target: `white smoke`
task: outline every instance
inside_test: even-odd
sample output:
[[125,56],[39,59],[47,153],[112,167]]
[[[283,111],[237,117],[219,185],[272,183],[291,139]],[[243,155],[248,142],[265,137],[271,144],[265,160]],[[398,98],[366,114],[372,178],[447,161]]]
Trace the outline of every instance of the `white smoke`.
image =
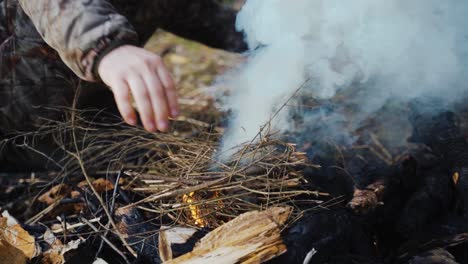
[[[231,73],[226,79],[233,92],[225,107],[232,110],[233,116],[223,142],[222,153],[231,153],[230,149],[253,139],[281,105],[307,80],[307,84],[301,92],[311,94],[314,98],[325,99],[333,97],[338,91],[346,89],[357,83],[372,85],[365,96],[352,100],[361,100],[360,107],[363,116],[377,110],[389,99],[408,100],[422,96],[437,96],[447,101],[460,97],[467,90],[468,72],[468,0],[356,0],[352,1],[332,0],[248,0],[237,17],[237,29],[244,32],[250,51],[250,57],[246,65]],[[282,112],[271,125],[278,130],[289,130],[287,110]]]

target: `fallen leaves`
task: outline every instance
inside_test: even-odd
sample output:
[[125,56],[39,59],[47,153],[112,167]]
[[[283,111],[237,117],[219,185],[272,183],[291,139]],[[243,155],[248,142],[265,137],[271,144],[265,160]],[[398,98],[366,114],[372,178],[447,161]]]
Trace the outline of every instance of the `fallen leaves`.
[[[54,186],[47,191],[38,198],[38,201],[49,205],[53,204],[58,201],[66,197],[75,198],[79,197],[81,194],[77,191],[72,189],[69,185],[65,184],[59,184]],[[112,191],[114,188],[114,184],[107,179],[99,178],[100,179],[93,180],[92,184],[98,193],[103,193],[108,191]],[[87,181],[83,181],[78,183],[76,187],[83,190],[89,187]]]
[[[114,188],[114,184],[108,180],[107,179],[99,178],[100,179],[93,180],[92,184],[98,193],[103,193],[108,191],[112,191]],[[78,187],[84,189],[82,188],[88,187],[88,183],[85,181],[83,181],[78,184]]]
[[0,263],[19,264],[23,264],[27,262],[27,258],[22,251],[8,243],[7,241],[1,240],[0,241]]
[[43,194],[38,198],[38,201],[44,203],[48,205],[50,205],[61,199],[67,195],[70,191],[70,187],[65,184],[58,184],[60,185],[53,186],[50,190]]
[[[83,211],[86,207],[83,197],[83,193],[90,192],[89,184],[85,181],[77,183],[74,187],[69,184],[60,184],[53,186],[46,192],[41,195],[37,200],[39,202],[49,206],[35,217],[31,218],[29,224],[35,223],[44,217],[49,219],[61,214],[70,215],[76,214]],[[95,190],[100,194],[114,190],[114,184],[107,179],[99,178],[97,179],[92,179],[92,184]],[[124,182],[121,181],[120,184]]]
[[[77,250],[79,247],[84,241],[85,240],[79,239],[71,241],[64,245],[58,240],[54,239],[50,249],[44,253],[41,260],[43,264],[62,264],[66,263],[66,259],[65,254],[70,251]],[[51,234],[50,232],[49,235]]]
[[10,263],[14,264],[19,263],[25,263],[29,260],[38,255],[40,250],[36,247],[35,238],[22,228],[11,216],[7,215],[7,217],[0,217],[0,263]]

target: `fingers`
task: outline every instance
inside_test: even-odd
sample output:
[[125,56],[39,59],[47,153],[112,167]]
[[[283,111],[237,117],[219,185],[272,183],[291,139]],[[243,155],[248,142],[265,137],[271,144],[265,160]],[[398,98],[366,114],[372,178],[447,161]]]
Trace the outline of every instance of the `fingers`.
[[135,101],[138,113],[145,129],[153,132],[157,130],[166,131],[169,129],[169,116],[176,117],[179,111],[178,107],[176,90],[173,80],[164,63],[160,57],[152,53],[141,48],[129,45],[125,45],[112,51],[101,60],[98,67],[98,71],[99,75],[105,84],[109,85],[113,91],[114,95],[119,111],[126,122],[131,125],[136,125],[137,121],[137,117],[132,105],[132,96]]
[[169,107],[170,113],[173,118],[177,117],[179,114],[179,109],[177,97],[177,94],[174,82],[170,74],[164,66],[158,68],[158,72],[157,72],[164,86],[165,92]]
[[155,118],[155,123],[158,129],[159,130],[164,132],[168,130],[169,126],[168,119],[169,113],[169,109],[165,90],[162,83],[156,74],[147,74],[145,80],[148,89],[152,104]]
[[150,94],[147,87],[145,83],[140,76],[134,75],[127,80],[131,88],[132,93],[135,100],[136,105],[140,115],[141,120],[145,129],[151,132],[156,131],[157,127],[155,122],[155,118],[153,109],[153,105],[151,101]]
[[121,81],[113,85],[114,96],[120,113],[126,122],[131,125],[136,125],[136,116],[131,104],[132,98],[132,94],[142,122],[145,129],[152,132],[159,130],[164,132],[169,129],[168,117],[170,115],[175,117],[178,113],[177,96],[173,82],[166,70],[167,75],[164,82],[156,73],[145,73],[142,78],[138,74],[127,77],[127,81]]
[[[159,130],[164,132],[169,129],[169,124],[168,119],[169,115],[174,116],[178,115],[177,97],[174,85],[172,79],[166,70],[165,83],[164,85],[161,77],[150,70],[141,77],[133,77],[128,80],[143,124],[146,130],[151,131]],[[169,100],[168,92],[171,95]]]
[[131,125],[135,126],[137,123],[137,118],[134,110],[131,104],[131,93],[127,83],[123,80],[120,80],[114,84],[112,89],[117,106],[119,111],[125,122]]

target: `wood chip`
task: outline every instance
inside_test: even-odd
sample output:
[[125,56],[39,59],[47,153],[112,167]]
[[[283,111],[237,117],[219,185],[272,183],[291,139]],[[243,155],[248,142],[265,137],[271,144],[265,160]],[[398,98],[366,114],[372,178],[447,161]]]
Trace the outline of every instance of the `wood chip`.
[[176,227],[172,228],[164,226],[162,226],[159,235],[159,252],[161,260],[165,262],[173,259],[173,254],[171,246],[174,244],[183,244],[187,242],[197,231],[197,229],[192,228]]

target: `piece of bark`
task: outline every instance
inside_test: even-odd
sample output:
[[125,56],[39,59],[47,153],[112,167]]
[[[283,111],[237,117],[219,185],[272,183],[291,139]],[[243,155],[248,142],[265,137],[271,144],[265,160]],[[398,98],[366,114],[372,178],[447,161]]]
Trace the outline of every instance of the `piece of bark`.
[[243,214],[231,221],[219,227],[211,232],[199,241],[193,251],[180,257],[164,263],[176,264],[189,263],[193,264],[200,263],[262,263],[267,261],[286,252],[286,247],[281,238],[281,228],[290,216],[291,208],[285,207],[273,207],[263,211],[254,211]]
[[385,190],[385,184],[383,180],[378,181],[368,186],[364,189],[355,189],[352,200],[348,203],[348,207],[352,209],[356,214],[362,215],[366,215],[375,210],[378,206],[383,204],[383,198]]

